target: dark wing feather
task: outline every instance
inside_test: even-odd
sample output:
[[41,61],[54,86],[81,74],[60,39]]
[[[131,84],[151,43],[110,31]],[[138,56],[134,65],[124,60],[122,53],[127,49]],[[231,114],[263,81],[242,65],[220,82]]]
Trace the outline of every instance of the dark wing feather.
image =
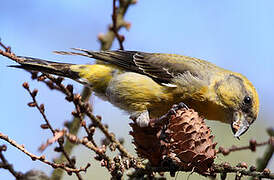
[[162,67],[159,65],[148,62],[146,58],[152,53],[146,53],[135,51],[124,51],[120,50],[116,51],[99,51],[101,52],[90,51],[82,49],[73,49],[75,50],[79,50],[84,52],[88,54],[69,52],[58,51],[55,53],[61,54],[82,55],[90,57],[112,64],[116,65],[126,70],[139,73],[144,74],[150,77],[155,81],[160,84],[165,83],[167,84],[172,82],[171,81],[172,75]]
[[79,55],[90,57],[112,64],[116,65],[126,70],[130,71],[135,72],[149,76],[157,82],[163,84],[174,84],[174,78],[185,74],[201,80],[209,80],[203,77],[209,77],[205,73],[210,73],[211,69],[217,69],[211,67],[217,67],[212,64],[202,60],[185,56],[171,54],[151,53],[147,53],[135,51],[125,51],[121,50],[115,51],[99,51],[101,52],[90,51],[83,49],[73,49],[84,52],[87,54],[75,52],[65,52],[61,51],[56,53],[60,54]]
[[154,64],[149,62],[146,57],[146,54],[142,53],[136,53],[133,57],[133,61],[138,68],[145,74],[150,76],[156,79],[161,82],[166,83],[170,83],[170,80],[175,77],[174,74],[170,73],[166,68],[158,64]]

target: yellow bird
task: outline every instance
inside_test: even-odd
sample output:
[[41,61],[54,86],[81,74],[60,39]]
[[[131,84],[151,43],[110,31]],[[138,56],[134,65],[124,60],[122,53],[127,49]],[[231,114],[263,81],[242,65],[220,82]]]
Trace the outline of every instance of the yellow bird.
[[67,77],[79,82],[91,88],[99,97],[128,112],[136,118],[137,123],[141,126],[148,126],[151,118],[158,118],[164,115],[173,105],[182,102],[194,109],[207,119],[219,121],[230,124],[235,137],[241,136],[257,118],[259,107],[259,102],[258,95],[254,87],[248,79],[242,75],[219,67],[209,62],[195,58],[180,55],[156,53],[149,53],[134,51],[102,51],[98,52],[81,49],[73,49],[79,52],[69,52],[59,51],[58,54],[81,55],[99,60],[105,63],[99,63],[91,65],[79,65],[53,62],[29,57],[20,57],[19,65],[12,66],[29,70],[34,70]]

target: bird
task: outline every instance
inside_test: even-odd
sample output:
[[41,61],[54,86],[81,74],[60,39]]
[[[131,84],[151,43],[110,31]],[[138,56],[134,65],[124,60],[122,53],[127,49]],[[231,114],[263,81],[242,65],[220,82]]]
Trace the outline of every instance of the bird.
[[135,51],[119,50],[93,51],[72,47],[73,51],[55,51],[55,53],[63,55],[78,55],[96,59],[98,63],[92,64],[75,64],[55,62],[31,57],[18,56],[17,65],[12,65],[12,67],[52,74],[69,78],[74,80],[92,89],[98,97],[108,101],[115,106],[127,112],[136,119],[137,124],[141,127],[149,126],[151,118],[159,118],[165,115],[173,105],[183,103],[194,109],[201,115],[207,119],[222,122],[230,125],[234,136],[238,138],[248,130],[250,126],[257,118],[259,111],[259,99],[257,91],[250,81],[243,75],[220,67],[210,62],[196,58],[181,55],[160,53],[151,53]]

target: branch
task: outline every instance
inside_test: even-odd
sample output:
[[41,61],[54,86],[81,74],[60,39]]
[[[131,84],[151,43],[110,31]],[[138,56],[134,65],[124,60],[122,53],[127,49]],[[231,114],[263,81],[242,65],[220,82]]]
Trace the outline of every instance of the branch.
[[273,128],[269,128],[267,131],[269,136],[270,136],[269,142],[270,146],[268,146],[263,155],[264,156],[258,159],[257,160],[257,170],[260,171],[264,171],[267,166],[269,162],[273,155],[274,151],[274,130]]
[[118,33],[117,22],[117,13],[116,0],[113,0],[113,7],[112,22],[113,22],[112,29],[113,33],[114,31],[115,36],[117,39],[119,43],[120,49],[120,50],[124,50],[123,44],[124,38],[124,36],[123,36]]
[[[73,86],[69,85],[65,87],[62,83],[63,78],[56,78],[52,75],[44,74],[38,77],[36,73],[32,73],[32,78],[45,83],[51,89],[55,89],[61,92],[66,95],[66,100],[74,103],[76,110],[73,114],[77,119],[81,119],[79,124],[84,127],[88,135],[88,139],[96,146],[96,145],[92,138],[94,132],[93,128],[89,129],[86,125],[86,123],[83,119],[83,115],[86,114],[92,121],[94,126],[99,128],[105,135],[115,146],[121,153],[124,156],[130,159],[134,158],[123,146],[120,142],[116,139],[114,134],[109,132],[107,127],[101,123],[101,118],[97,117],[92,114],[92,108],[88,102],[83,102],[82,98],[79,94],[73,95]],[[43,117],[46,123],[40,126],[44,129],[50,129],[55,137],[56,130],[53,129],[48,120],[44,112],[44,105],[42,104],[39,106],[35,98],[39,90],[30,91],[28,83],[24,82],[23,86],[28,92],[32,98],[32,102],[27,104],[31,107],[36,107],[39,111]],[[64,155],[60,157],[65,157],[68,161],[71,167],[75,168],[73,161],[69,157],[68,152],[67,154],[63,145],[63,141],[58,141],[60,147],[59,150]],[[12,57],[16,61],[21,60],[15,54],[11,55],[11,52],[7,53],[7,57]],[[59,172],[55,177],[54,172],[52,176],[57,179],[60,177]],[[49,81],[45,81],[45,77],[49,79]],[[56,172],[58,171],[53,171]]]
[[[117,10],[117,22],[118,22],[116,26],[117,32],[119,31],[121,27],[126,27],[128,30],[130,27],[130,23],[126,23],[123,19],[128,9],[131,4],[135,4],[137,2],[134,0],[121,0],[119,6]],[[98,36],[98,40],[99,40],[101,45],[100,50],[106,50],[110,49],[112,45],[115,38],[115,35],[111,29],[109,29],[109,30],[105,35],[103,34],[99,34]],[[80,128],[79,119],[78,117],[74,117],[70,124],[69,131],[73,134],[77,134]],[[86,87],[85,86],[81,93],[81,97],[82,102],[84,102],[88,101],[92,93],[91,92],[90,88]],[[64,146],[69,155],[71,153],[74,146],[74,145],[68,142],[66,142]],[[62,172],[56,170],[52,173],[52,177],[54,177],[57,179],[61,179],[62,175]],[[57,160],[57,162],[62,162],[65,158],[62,154]]]
[[[213,166],[211,168],[210,173],[209,175],[214,177],[216,173],[224,174],[231,173],[239,173],[243,176],[248,176],[252,177],[263,178],[274,179],[274,174],[269,172],[264,172],[266,171],[261,172],[255,171],[251,169],[249,170],[244,169],[246,168],[240,167],[234,167],[230,165],[228,164],[230,163],[223,163],[221,164],[213,164]],[[161,173],[166,172],[172,172],[172,174],[175,174],[175,172],[180,172],[178,171],[187,172],[193,172],[190,170],[186,170],[181,167],[179,167],[175,164],[174,164],[167,167],[149,167],[149,166],[142,168],[135,168],[137,169],[137,173],[136,171],[133,176],[137,177],[141,175],[147,174],[148,175],[152,174],[153,172],[157,172]],[[205,174],[205,176],[208,176],[208,174]]]
[[251,170],[247,170],[243,168],[230,166],[228,163],[225,163],[221,164],[214,164],[212,168],[213,171],[211,172],[216,173],[239,173],[246,176],[250,176],[260,178],[265,178],[274,179],[274,174],[269,172],[264,172],[252,171],[252,168]]
[[[123,27],[127,28],[125,29],[130,29],[131,24],[125,21],[124,22],[124,17],[130,5],[134,4],[137,2],[134,0],[119,0],[119,7],[115,9],[116,19],[115,17],[116,28],[115,28],[117,32]],[[100,40],[101,46],[100,50],[106,50],[110,49],[115,38],[116,37],[117,37],[113,31],[113,28],[109,28],[109,31],[105,34],[99,34],[98,37],[99,42]],[[109,27],[113,27],[113,25],[112,25]],[[115,1],[114,4],[115,6]]]
[[[85,137],[82,139],[81,139],[74,135],[69,133],[64,129],[62,130],[57,132],[56,131],[55,136],[51,137],[53,138],[48,139],[46,143],[42,145],[39,149],[43,150],[47,148],[47,147],[55,142],[58,142],[59,139],[66,137],[71,143],[76,144],[81,144],[88,148],[89,149],[95,152],[100,158],[100,160],[102,159],[106,161],[106,164],[110,165],[109,164],[111,163],[111,159],[106,155],[106,148],[103,144],[103,147],[100,148],[98,147],[91,141],[86,137]],[[110,166],[106,166],[108,167]]]
[[0,168],[2,168],[7,170],[17,179],[19,179],[24,175],[20,172],[18,172],[14,170],[13,165],[9,163],[6,159],[3,154],[4,153],[2,152],[7,150],[7,147],[5,145],[1,145],[0,148],[0,158],[2,162],[0,164]]
[[47,160],[46,159],[44,155],[40,156],[37,156],[33,154],[26,150],[24,146],[22,145],[20,145],[15,141],[11,139],[6,135],[0,132],[0,139],[1,139],[7,142],[11,145],[15,147],[31,158],[33,161],[38,160],[50,166],[55,169],[58,168],[62,169],[69,173],[79,173],[83,171],[86,172],[87,168],[91,165],[89,164],[88,163],[86,167],[82,167],[78,169],[74,168],[67,167],[65,164],[61,164],[53,163]]
[[[82,99],[80,95],[74,95],[69,91],[67,87],[66,87],[61,83],[59,83],[58,78],[56,78],[51,75],[46,75],[57,87],[58,85],[59,90],[65,94],[68,101],[72,101],[73,102],[78,113],[74,113],[74,115],[79,116],[79,112],[81,114],[83,113],[87,115],[92,121],[95,126],[99,128],[110,141],[115,144],[117,148],[121,153],[122,155],[127,157],[129,158],[133,158],[133,156],[127,152],[127,151],[120,142],[116,139],[114,134],[109,132],[105,125],[102,124],[101,119],[93,115],[91,109],[90,105],[88,102],[84,102],[80,99]],[[85,126],[85,123],[81,123],[84,124]],[[92,135],[87,134],[90,136]]]
[[15,55],[15,54],[11,52],[11,48],[6,46],[0,41],[0,46],[5,50],[1,50],[0,48],[0,53],[1,55],[13,60],[17,62],[21,60]]
[[219,148],[217,152],[217,153],[221,153],[225,156],[230,154],[230,152],[234,152],[243,150],[247,150],[250,149],[252,151],[256,151],[256,147],[264,146],[269,144],[269,145],[273,146],[274,144],[274,138],[272,137],[268,137],[270,138],[266,141],[257,143],[257,141],[253,139],[252,138],[249,142],[249,145],[247,146],[242,146],[238,147],[234,145],[229,148],[225,148],[221,146]]
[[11,53],[11,48],[4,45],[1,41],[1,38],[0,40],[0,47],[2,47],[5,51],[6,52]]
[[106,149],[103,147],[104,148],[99,148],[92,143],[92,142],[88,140],[88,138],[79,139],[78,137],[74,135],[69,133],[65,133],[64,136],[71,142],[75,144],[81,144],[95,152],[95,153],[101,157],[105,160],[106,160],[109,165],[111,161],[111,160],[107,155],[106,157],[105,151],[106,153]]
[[53,135],[55,132],[55,131],[49,122],[49,121],[46,116],[45,113],[44,105],[42,104],[39,106],[36,100],[36,96],[38,92],[37,88],[36,90],[35,88],[31,93],[31,90],[29,88],[29,84],[26,82],[24,82],[22,86],[25,88],[32,98],[33,102],[28,103],[28,106],[31,107],[36,107],[42,116],[44,120],[46,123],[47,126],[51,131]]
[[[36,107],[39,111],[43,118],[46,123],[43,127],[45,129],[49,128],[54,136],[55,136],[56,132],[51,125],[45,114],[45,109],[43,104],[42,103],[39,107],[37,100],[36,102],[36,96],[39,90],[35,89],[31,92],[31,91],[27,82],[25,82],[24,81],[23,86],[28,92],[32,98],[33,102],[28,103],[28,106],[32,107]],[[62,153],[65,157],[69,164],[69,166],[75,169],[75,162],[70,158],[68,153],[65,150],[63,144],[64,143],[63,140],[58,140],[59,148],[58,147],[59,152],[63,152]],[[74,172],[78,178],[80,180],[82,180],[82,178],[79,172]]]

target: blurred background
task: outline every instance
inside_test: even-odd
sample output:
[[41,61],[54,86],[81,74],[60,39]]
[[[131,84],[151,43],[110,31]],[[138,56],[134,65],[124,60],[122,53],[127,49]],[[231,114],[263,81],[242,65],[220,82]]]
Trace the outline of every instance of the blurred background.
[[[233,145],[246,145],[252,137],[260,141],[268,139],[265,129],[273,125],[274,82],[274,56],[273,49],[274,35],[273,10],[274,2],[270,0],[261,1],[253,0],[206,1],[202,0],[190,1],[181,0],[165,1],[154,0],[146,1],[139,0],[137,4],[130,7],[124,19],[132,24],[130,31],[123,30],[119,32],[126,37],[124,44],[125,49],[153,52],[175,53],[190,56],[207,60],[224,68],[244,74],[254,85],[257,89],[260,97],[260,113],[258,119],[240,141],[234,138],[229,125],[209,122],[209,125],[216,136],[215,140],[220,145],[227,147]],[[111,22],[112,0],[83,0],[79,1],[69,0],[52,0],[44,1],[30,0],[26,1],[18,0],[1,1],[0,12],[0,37],[3,43],[12,47],[12,51],[19,55],[35,57],[62,62],[81,63],[95,63],[92,59],[81,57],[73,57],[56,55],[51,52],[57,50],[67,50],[72,47],[86,48],[92,50],[97,50],[101,47],[97,39],[97,34],[106,32],[108,26]],[[30,108],[26,104],[32,100],[22,87],[22,83],[27,80],[30,84],[30,88],[39,88],[37,100],[45,105],[47,115],[54,128],[62,128],[64,122],[71,119],[71,112],[75,106],[65,101],[63,95],[58,92],[51,91],[43,84],[31,80],[30,74],[25,71],[6,67],[15,63],[0,55],[0,92],[1,96],[0,111],[0,132],[7,134],[11,138],[24,145],[32,153],[39,155],[38,147],[52,136],[50,131],[40,129],[43,119],[36,109]],[[109,129],[119,137],[125,138],[125,146],[134,153],[134,147],[131,142],[129,122],[128,115],[110,104],[92,96],[95,115],[101,115],[104,123],[109,124]],[[5,156],[17,171],[25,172],[33,168],[42,170],[50,175],[52,169],[46,165],[37,161],[33,162],[25,155],[9,145]],[[228,158],[218,154],[217,161],[229,161],[233,165],[244,160],[248,165],[255,164],[256,157],[261,157],[265,148],[258,148],[256,153],[245,151],[233,153]],[[94,162],[85,176],[109,179],[108,174],[104,168],[100,168],[99,162]],[[84,166],[87,161],[93,161],[93,153],[79,147],[73,150],[77,155],[78,165]],[[43,152],[50,161],[59,155],[53,151],[54,144]],[[0,179],[14,179],[6,170],[0,169]],[[69,80],[64,82],[74,84],[75,92],[81,92],[82,86]],[[273,159],[269,166],[270,170],[274,171],[274,163]],[[119,49],[118,44],[115,40],[112,49]],[[102,136],[99,132],[96,139],[99,143]],[[195,179],[196,175],[191,175],[188,179]],[[68,176],[64,179],[76,178]],[[1,141],[0,144],[8,144]],[[186,173],[178,173],[182,175]]]

